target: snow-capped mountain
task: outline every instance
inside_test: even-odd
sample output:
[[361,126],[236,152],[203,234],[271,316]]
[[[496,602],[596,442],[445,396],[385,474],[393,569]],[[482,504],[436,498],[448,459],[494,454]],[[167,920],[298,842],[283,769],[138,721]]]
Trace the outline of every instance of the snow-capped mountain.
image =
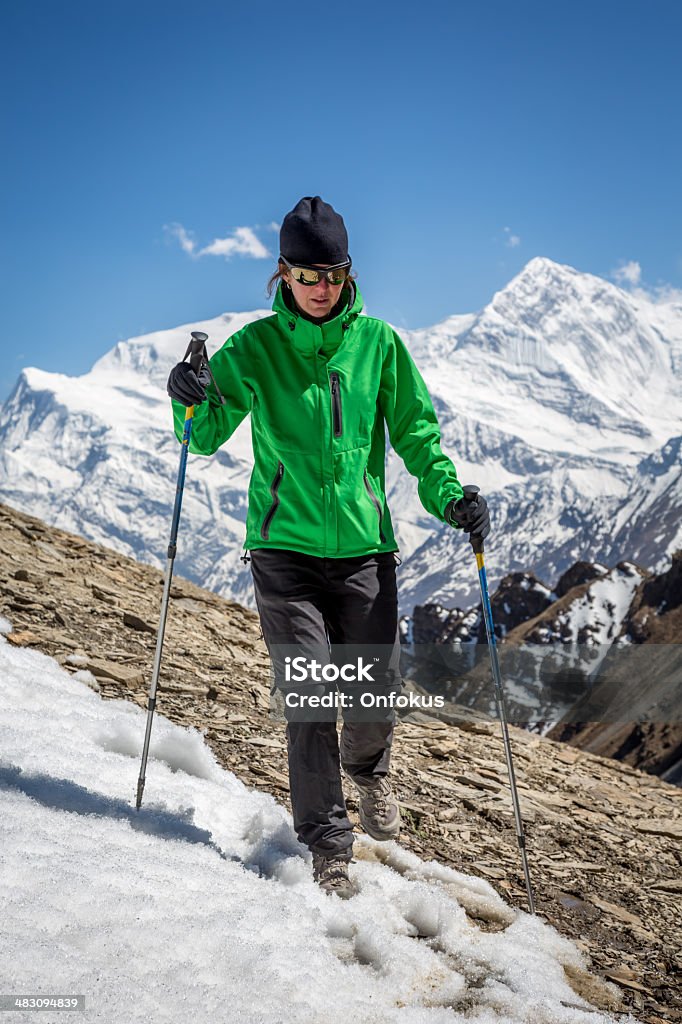
[[[623,561],[613,568],[577,562],[558,582],[554,591],[531,573],[513,573],[503,578],[491,601],[497,636],[508,641],[498,649],[505,684],[507,711],[513,722],[534,728],[559,721],[577,721],[571,717],[574,708],[588,706],[593,685],[614,644],[632,646],[624,633],[635,593],[645,577],[640,567]],[[412,678],[431,693],[445,691],[456,705],[462,705],[495,717],[495,703],[490,684],[489,656],[480,604],[468,610],[442,608],[438,603],[415,607],[412,623],[402,623],[404,638],[410,645],[405,651]]]
[[[679,456],[682,415],[682,304],[655,302],[640,294],[632,295],[602,279],[540,258],[534,260],[468,324],[453,320],[413,334],[407,339],[418,365],[422,367],[441,418],[444,448],[452,454],[463,482],[476,481],[491,499],[494,532],[488,543],[488,575],[495,580],[509,571],[533,571],[540,579],[554,579],[580,559],[611,565],[626,558],[650,568],[664,568],[681,540],[682,475]],[[425,530],[424,540],[401,569],[404,605],[432,602],[466,607],[461,588],[472,578],[470,550],[444,531],[436,531],[408,498],[408,483],[396,460],[390,465],[393,490],[402,493],[396,508],[407,509],[412,523]]]
[[[682,305],[628,293],[600,278],[537,257],[478,314],[454,316],[433,327],[402,333],[430,389],[441,422],[444,449],[451,455],[463,482],[477,482],[490,501],[494,526],[486,558],[491,585],[512,570],[533,571],[539,578],[555,579],[579,558],[611,564],[626,558],[651,568],[662,568],[682,541],[680,449],[682,433]],[[246,322],[269,312],[234,313],[119,343],[78,379],[27,368],[0,412],[0,489],[4,500],[47,521],[157,565],[164,563],[179,455],[164,385],[170,368],[184,353],[190,329],[205,330],[211,352]],[[247,422],[213,458],[189,457],[177,566],[179,572],[242,603],[253,604],[250,575],[241,560],[251,459],[250,434]],[[388,459],[388,494],[404,565],[399,570],[402,612],[429,601],[465,607],[476,599],[477,576],[466,539],[431,518],[420,506],[415,483],[393,451]]]
[[[96,363],[88,374],[74,378],[30,368],[24,371],[0,414],[0,486],[4,500],[45,520],[157,566],[165,563],[179,459],[166,385],[169,370],[184,354],[191,330],[202,330],[209,334],[211,351],[247,322],[269,314],[267,310],[229,315],[120,342]],[[185,485],[176,572],[251,604],[251,577],[241,562],[251,451],[249,427],[243,423],[228,445],[209,460],[190,455]]]

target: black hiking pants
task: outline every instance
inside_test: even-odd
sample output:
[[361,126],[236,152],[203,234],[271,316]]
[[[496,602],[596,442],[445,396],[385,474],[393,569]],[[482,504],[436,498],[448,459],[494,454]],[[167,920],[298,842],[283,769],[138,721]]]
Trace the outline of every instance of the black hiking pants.
[[[396,562],[393,552],[342,558],[324,558],[282,549],[257,549],[250,552],[255,594],[264,638],[271,657],[276,687],[286,693],[285,672],[286,653],[313,653],[318,660],[338,665],[353,645],[378,645],[383,653],[373,686],[375,694],[400,690]],[[342,708],[343,722],[340,745],[337,740],[336,709],[320,712],[317,720],[295,711],[285,711],[291,799],[295,829],[300,842],[324,856],[351,851],[353,836],[341,786],[340,765],[350,777],[365,781],[388,773],[395,718],[393,709],[359,714]],[[335,684],[323,683],[317,688],[320,693],[337,689]]]

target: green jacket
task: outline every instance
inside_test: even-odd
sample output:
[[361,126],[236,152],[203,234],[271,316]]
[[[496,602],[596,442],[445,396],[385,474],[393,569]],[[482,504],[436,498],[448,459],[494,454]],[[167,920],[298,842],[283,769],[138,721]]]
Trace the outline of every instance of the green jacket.
[[[402,340],[385,321],[360,315],[363,299],[353,284],[345,310],[327,323],[315,324],[287,308],[280,283],[273,305],[274,314],[246,325],[226,341],[209,363],[226,404],[221,405],[212,384],[207,388],[209,400],[195,407],[189,451],[209,456],[227,441],[247,414],[251,413],[254,464],[249,487],[245,549],[282,548],[324,557],[345,557],[397,550],[385,494],[385,430],[409,472],[417,478],[420,499],[426,510],[442,521],[447,503],[463,494],[454,465],[441,451],[439,426],[427,389]],[[173,401],[175,432],[181,440],[186,409]]]

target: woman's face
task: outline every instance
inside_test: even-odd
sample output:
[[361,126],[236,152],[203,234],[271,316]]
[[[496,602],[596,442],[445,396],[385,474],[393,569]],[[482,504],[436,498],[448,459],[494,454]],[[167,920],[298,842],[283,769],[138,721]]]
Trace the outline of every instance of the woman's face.
[[[290,273],[287,269],[282,277],[290,285],[294,298],[299,308],[308,315],[317,318],[327,317],[338,301],[345,282],[333,286],[325,277],[314,286],[304,285],[292,278]],[[314,264],[313,266],[323,269],[331,264]]]

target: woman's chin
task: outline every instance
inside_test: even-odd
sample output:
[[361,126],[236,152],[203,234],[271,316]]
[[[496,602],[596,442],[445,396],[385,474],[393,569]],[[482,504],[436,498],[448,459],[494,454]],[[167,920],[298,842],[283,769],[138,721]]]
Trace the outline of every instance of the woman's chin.
[[316,303],[310,302],[309,314],[316,317],[321,317],[327,315],[331,308],[331,304],[327,302],[323,303]]

